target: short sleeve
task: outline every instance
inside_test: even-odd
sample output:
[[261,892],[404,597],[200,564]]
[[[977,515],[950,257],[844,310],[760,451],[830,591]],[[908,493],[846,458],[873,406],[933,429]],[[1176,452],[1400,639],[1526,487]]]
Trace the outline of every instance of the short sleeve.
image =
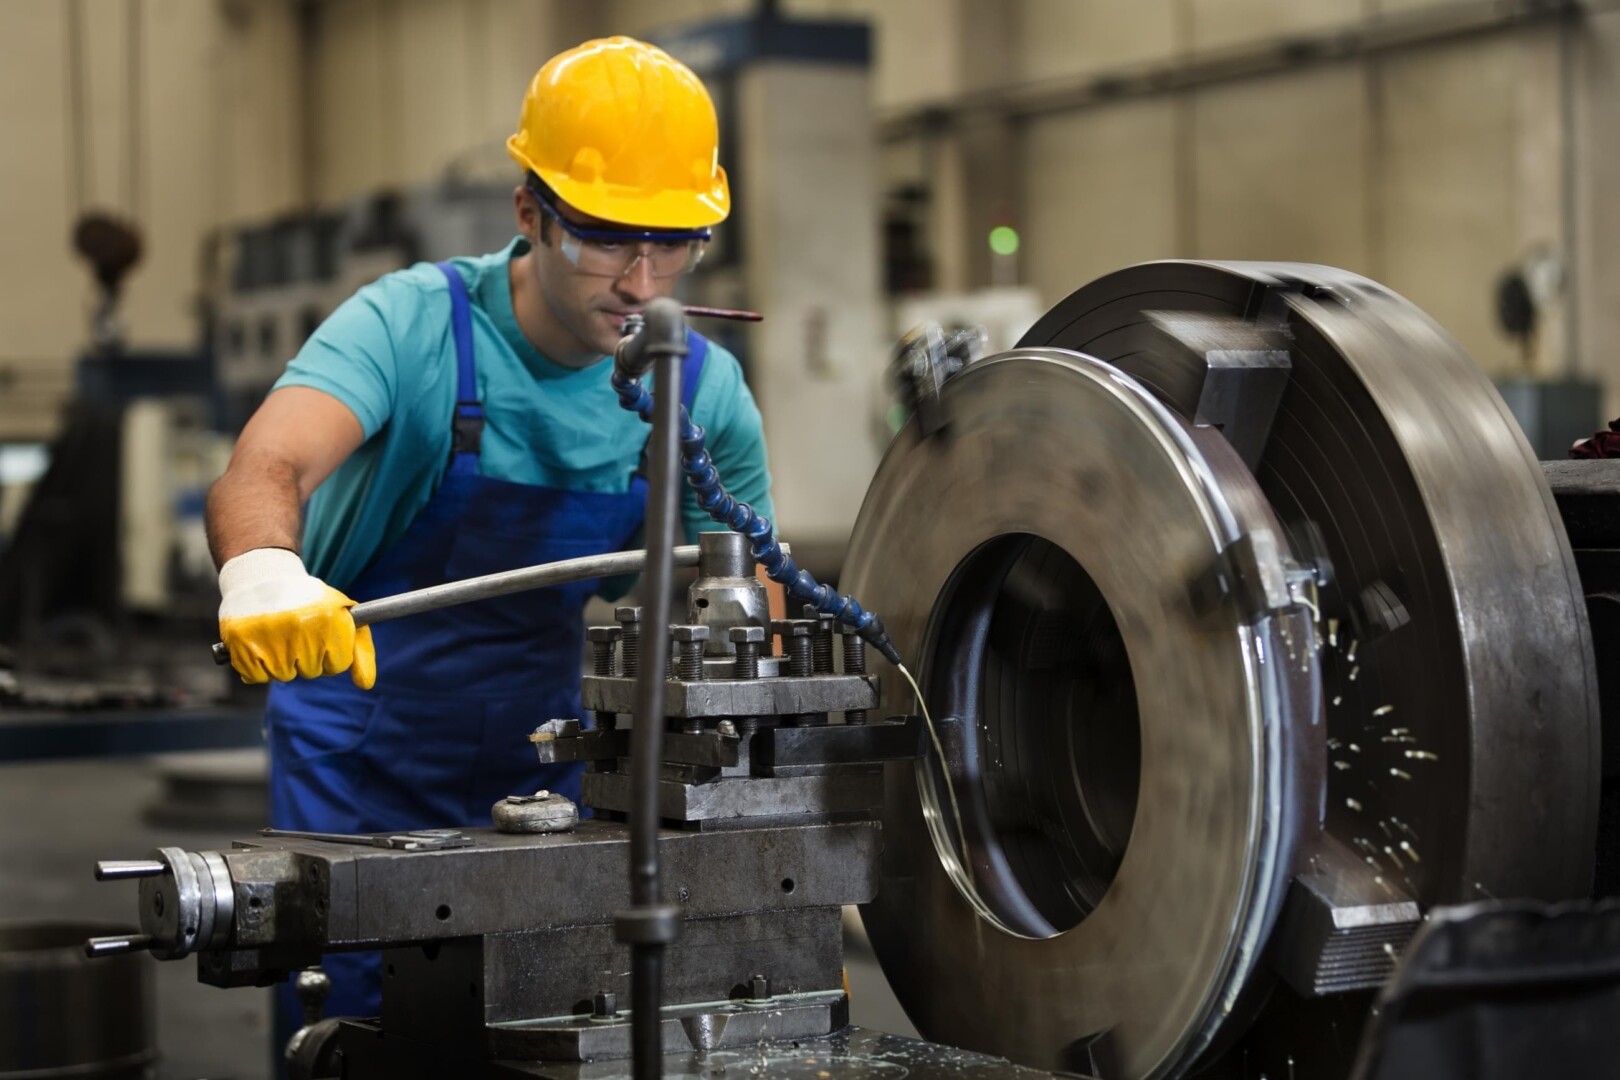
[[342,402],[359,418],[368,439],[377,433],[392,416],[399,398],[399,363],[389,325],[390,289],[386,280],[366,286],[338,307],[310,336],[274,387],[301,386],[324,391]]

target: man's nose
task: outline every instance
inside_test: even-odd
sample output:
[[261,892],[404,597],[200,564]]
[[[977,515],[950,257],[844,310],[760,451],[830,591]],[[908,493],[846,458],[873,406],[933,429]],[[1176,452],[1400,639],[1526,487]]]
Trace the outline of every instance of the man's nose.
[[641,303],[651,299],[656,295],[656,286],[648,251],[643,249],[638,252],[633,264],[615,281],[614,287],[623,297]]

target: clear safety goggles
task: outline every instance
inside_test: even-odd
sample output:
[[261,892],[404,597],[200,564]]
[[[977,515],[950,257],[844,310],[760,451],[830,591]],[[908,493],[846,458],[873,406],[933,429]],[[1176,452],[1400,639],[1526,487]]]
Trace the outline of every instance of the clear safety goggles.
[[630,273],[640,261],[645,260],[654,278],[670,278],[688,272],[699,264],[712,235],[708,228],[675,231],[657,230],[597,229],[580,226],[562,216],[555,206],[530,188],[540,209],[561,227],[563,234],[560,250],[580,273],[617,279]]

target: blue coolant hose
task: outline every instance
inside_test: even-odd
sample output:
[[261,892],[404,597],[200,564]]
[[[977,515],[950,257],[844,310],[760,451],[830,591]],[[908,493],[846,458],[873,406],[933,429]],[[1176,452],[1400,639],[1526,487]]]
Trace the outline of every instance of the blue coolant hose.
[[[768,578],[784,586],[789,595],[850,628],[897,666],[903,661],[876,614],[864,610],[853,597],[839,595],[832,587],[817,582],[808,572],[799,568],[776,540],[771,521],[727,492],[706,447],[706,431],[693,422],[684,405],[677,411],[682,471],[703,510],[714,520],[747,537],[756,561],[765,568]],[[639,378],[616,367],[610,381],[622,407],[650,423],[653,415],[653,398]]]

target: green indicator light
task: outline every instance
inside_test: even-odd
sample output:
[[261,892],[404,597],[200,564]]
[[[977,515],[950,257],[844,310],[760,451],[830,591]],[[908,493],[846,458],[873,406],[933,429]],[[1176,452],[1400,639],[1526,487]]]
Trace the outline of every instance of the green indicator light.
[[989,232],[989,245],[993,253],[1004,256],[1009,256],[1017,253],[1020,243],[1020,238],[1018,232],[1010,226],[996,226]]

